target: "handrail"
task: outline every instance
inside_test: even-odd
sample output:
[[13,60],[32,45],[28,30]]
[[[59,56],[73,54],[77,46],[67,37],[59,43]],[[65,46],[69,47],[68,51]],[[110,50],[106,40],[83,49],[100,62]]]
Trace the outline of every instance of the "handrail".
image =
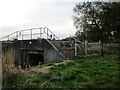
[[47,30],[53,34],[58,40],[60,40],[55,34],[46,27],[43,29],[47,28]]
[[[61,40],[51,30],[46,27],[41,27],[41,28],[31,28],[31,29],[25,29],[25,30],[17,31],[10,34],[6,36],[1,38],[1,40],[10,41],[15,39],[18,39],[18,40],[24,40],[25,39],[25,36],[28,36],[29,38],[28,39],[34,39],[35,38],[35,35],[39,35],[39,37],[36,38],[42,38],[42,37],[45,38],[45,37],[43,37],[43,34],[44,36],[47,35],[47,37],[46,38],[48,39],[48,38],[51,38],[52,39],[52,37],[57,40]],[[36,30],[36,32],[34,32]],[[53,36],[51,37],[51,36]],[[44,34],[45,34],[45,35]]]
[[15,31],[17,32],[14,32],[6,36],[1,38],[2,39],[3,39],[12,35],[20,31]]

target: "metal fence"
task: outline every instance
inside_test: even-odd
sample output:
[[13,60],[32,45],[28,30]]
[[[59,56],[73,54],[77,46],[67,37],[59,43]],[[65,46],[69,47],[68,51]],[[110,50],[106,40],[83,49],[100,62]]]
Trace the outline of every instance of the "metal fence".
[[0,39],[3,41],[11,41],[16,39],[19,40],[24,40],[35,39],[42,38],[55,40],[53,39],[57,40],[60,40],[51,30],[46,27],[41,27],[43,28],[35,28],[29,29],[18,31],[17,31],[6,36]]

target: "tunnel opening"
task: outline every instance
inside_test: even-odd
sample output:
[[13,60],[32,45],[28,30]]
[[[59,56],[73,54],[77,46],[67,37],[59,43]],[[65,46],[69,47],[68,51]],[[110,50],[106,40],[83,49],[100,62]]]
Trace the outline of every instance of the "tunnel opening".
[[44,62],[44,58],[42,54],[39,54],[29,53],[29,61],[30,65],[34,66],[39,64],[40,62],[43,63]]

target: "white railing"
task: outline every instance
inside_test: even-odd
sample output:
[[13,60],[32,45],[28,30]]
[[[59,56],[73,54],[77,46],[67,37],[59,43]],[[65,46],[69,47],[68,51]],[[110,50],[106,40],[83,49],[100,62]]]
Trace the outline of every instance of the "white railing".
[[35,28],[29,29],[18,31],[17,31],[2,38],[1,37],[1,41],[11,41],[16,39],[19,40],[23,40],[36,39],[41,38],[55,40],[60,40],[51,30],[46,27],[41,27],[43,28]]

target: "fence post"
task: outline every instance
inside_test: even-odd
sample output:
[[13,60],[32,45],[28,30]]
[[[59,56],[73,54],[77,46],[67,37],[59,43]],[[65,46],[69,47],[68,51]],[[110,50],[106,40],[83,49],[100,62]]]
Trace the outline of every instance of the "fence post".
[[100,50],[99,51],[99,55],[101,55],[102,44],[100,40],[99,43]]
[[2,41],[0,41],[0,90],[2,89]]
[[75,56],[77,56],[77,43],[75,41]]
[[88,45],[88,41],[86,39],[85,41],[85,57],[87,57],[88,51],[87,49]]

